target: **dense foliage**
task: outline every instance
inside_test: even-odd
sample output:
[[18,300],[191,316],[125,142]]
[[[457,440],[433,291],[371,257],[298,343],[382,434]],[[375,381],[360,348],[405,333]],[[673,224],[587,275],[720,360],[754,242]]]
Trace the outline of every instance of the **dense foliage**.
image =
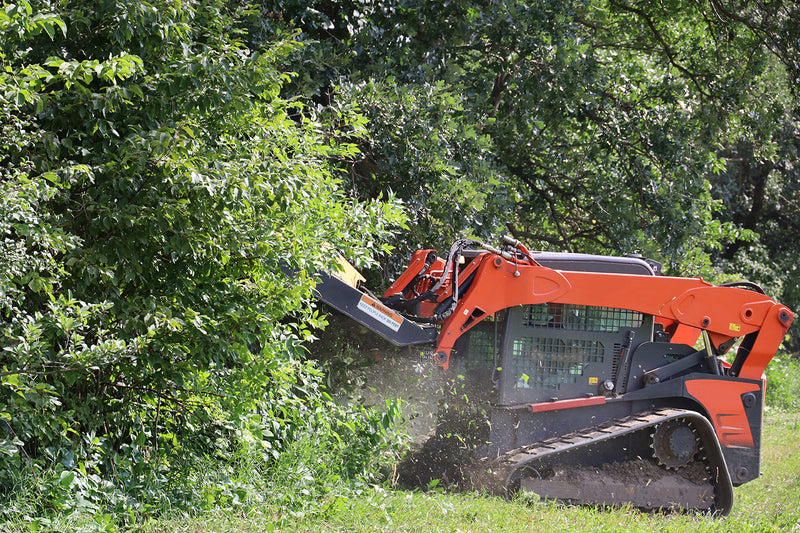
[[[339,444],[337,475],[354,478],[367,473],[389,423],[378,414],[337,409],[319,386],[319,373],[303,357],[301,342],[322,320],[309,304],[312,273],[329,260],[323,242],[366,260],[374,250],[370,238],[387,239],[388,225],[401,221],[392,203],[349,201],[340,190],[337,165],[352,159],[357,151],[351,140],[363,135],[363,119],[343,109],[322,117],[300,99],[282,98],[281,89],[290,78],[281,65],[300,45],[290,36],[277,36],[255,50],[245,43],[252,10],[222,1],[136,2],[45,2],[5,4],[0,12],[0,122],[2,129],[0,176],[0,316],[2,320],[0,373],[0,505],[7,514],[83,509],[99,513],[197,504],[205,485],[182,481],[199,461],[227,458],[243,445],[272,460],[308,432]],[[33,507],[6,504],[21,497]]]
[[[260,0],[119,0],[103,2],[20,0],[0,7],[0,505],[7,518],[83,509],[100,517],[109,510],[126,517],[172,507],[231,505],[276,488],[268,479],[279,469],[307,499],[326,479],[370,479],[387,441],[390,414],[335,407],[322,387],[318,369],[305,358],[303,343],[323,320],[310,301],[313,274],[338,249],[364,267],[376,264],[374,254],[394,242],[400,255],[421,245],[445,248],[456,236],[512,233],[534,247],[585,252],[640,252],[667,262],[674,274],[747,276],[796,310],[800,307],[798,150],[800,146],[800,11],[793,1],[459,0]],[[261,478],[236,478],[243,465],[255,472],[270,471]],[[403,262],[396,257],[382,264],[386,277]]]
[[351,168],[350,187],[364,199],[390,189],[406,200],[413,228],[407,247],[446,245],[456,233],[484,236],[508,231],[535,247],[566,251],[640,252],[665,261],[675,273],[717,277],[720,269],[765,283],[775,296],[798,308],[798,277],[785,244],[798,217],[796,166],[800,117],[797,89],[800,72],[800,11],[794,1],[730,2],[717,0],[653,2],[609,0],[542,0],[535,2],[454,0],[445,2],[348,0],[336,3],[307,0],[266,1],[271,27],[298,27],[312,43],[296,61],[315,65],[298,79],[322,102],[358,101],[369,118],[369,136],[362,146],[363,158]]

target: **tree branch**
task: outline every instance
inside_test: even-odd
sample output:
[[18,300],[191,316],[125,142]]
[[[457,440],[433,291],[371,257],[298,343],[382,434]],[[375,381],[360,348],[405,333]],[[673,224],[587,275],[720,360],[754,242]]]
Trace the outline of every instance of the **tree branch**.
[[696,74],[678,62],[676,54],[670,45],[666,41],[650,16],[641,9],[619,2],[612,0],[611,4],[623,10],[637,15],[644,20],[655,38],[661,46],[662,51],[665,53],[670,64],[688,77],[696,87],[700,94],[710,98],[711,94],[705,91],[699,81]]

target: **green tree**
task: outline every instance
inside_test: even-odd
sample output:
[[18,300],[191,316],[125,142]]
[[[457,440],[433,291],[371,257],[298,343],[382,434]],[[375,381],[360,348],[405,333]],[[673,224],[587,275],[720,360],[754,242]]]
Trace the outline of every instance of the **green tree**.
[[358,156],[354,142],[364,134],[364,120],[345,107],[321,115],[301,99],[279,96],[290,76],[281,66],[301,45],[290,36],[276,36],[256,49],[245,44],[257,13],[241,3],[156,0],[152,2],[20,2],[0,8],[0,492],[8,499],[22,486],[39,494],[42,504],[73,510],[81,501],[102,510],[106,505],[144,510],[161,493],[177,502],[199,496],[169,484],[172,476],[206,455],[227,458],[239,439],[256,443],[267,456],[278,456],[304,426],[333,413],[317,383],[317,372],[303,360],[301,341],[311,335],[306,328],[324,322],[309,303],[314,271],[332,262],[328,246],[366,263],[402,218],[394,205],[377,200],[359,203],[344,197],[339,167]]
[[795,309],[800,308],[800,273],[797,268],[798,222],[800,215],[800,177],[797,162],[800,158],[800,108],[797,97],[797,89],[780,73],[781,67],[774,63],[758,84],[769,86],[769,90],[754,90],[754,97],[746,102],[739,116],[739,131],[735,138],[724,143],[720,152],[726,163],[726,169],[715,182],[714,194],[725,206],[719,217],[758,235],[758,240],[731,239],[716,253],[716,260],[727,267],[737,270],[752,279],[758,279],[771,294],[780,295],[783,302]]
[[[407,200],[413,231],[408,246],[442,244],[455,233],[489,234],[507,230],[537,247],[563,250],[628,252],[636,250],[667,261],[675,273],[716,276],[710,261],[726,242],[745,243],[758,239],[753,228],[730,216],[723,189],[732,147],[769,129],[774,116],[791,117],[796,95],[784,97],[798,75],[798,12],[793,2],[646,2],[613,0],[520,2],[512,0],[491,3],[462,0],[447,2],[298,1],[266,2],[271,27],[287,25],[301,29],[311,44],[297,61],[313,63],[315,74],[301,76],[303,87],[324,103],[340,100],[359,102],[370,119],[370,134],[363,147],[363,160],[351,168],[350,185],[354,193],[366,196],[391,189]],[[779,141],[787,157],[791,154],[792,127]]]

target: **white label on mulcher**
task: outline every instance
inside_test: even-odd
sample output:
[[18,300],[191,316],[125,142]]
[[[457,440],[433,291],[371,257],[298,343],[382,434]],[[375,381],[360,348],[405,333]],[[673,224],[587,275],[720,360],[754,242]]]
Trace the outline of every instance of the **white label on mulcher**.
[[364,295],[363,295],[357,304],[357,308],[369,315],[394,331],[398,331],[402,323],[403,318],[378,302]]

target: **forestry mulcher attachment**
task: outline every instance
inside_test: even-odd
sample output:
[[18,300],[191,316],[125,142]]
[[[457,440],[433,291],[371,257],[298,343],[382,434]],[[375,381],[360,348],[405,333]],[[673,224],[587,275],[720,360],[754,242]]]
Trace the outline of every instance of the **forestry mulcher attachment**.
[[[765,387],[764,370],[780,346],[793,319],[791,310],[767,297],[757,285],[745,281],[716,287],[700,279],[661,276],[661,264],[638,256],[612,257],[579,254],[532,252],[516,240],[505,236],[497,248],[472,240],[458,240],[443,259],[433,250],[417,250],[404,273],[379,298],[357,287],[357,276],[345,273],[323,274],[317,289],[320,299],[400,346],[432,343],[436,363],[460,377],[464,388],[440,407],[438,432],[420,451],[443,466],[429,475],[507,495],[522,489],[544,498],[589,505],[629,505],[637,508],[688,510],[727,514],[733,504],[733,487],[758,478]],[[721,358],[736,344],[735,354]]]

